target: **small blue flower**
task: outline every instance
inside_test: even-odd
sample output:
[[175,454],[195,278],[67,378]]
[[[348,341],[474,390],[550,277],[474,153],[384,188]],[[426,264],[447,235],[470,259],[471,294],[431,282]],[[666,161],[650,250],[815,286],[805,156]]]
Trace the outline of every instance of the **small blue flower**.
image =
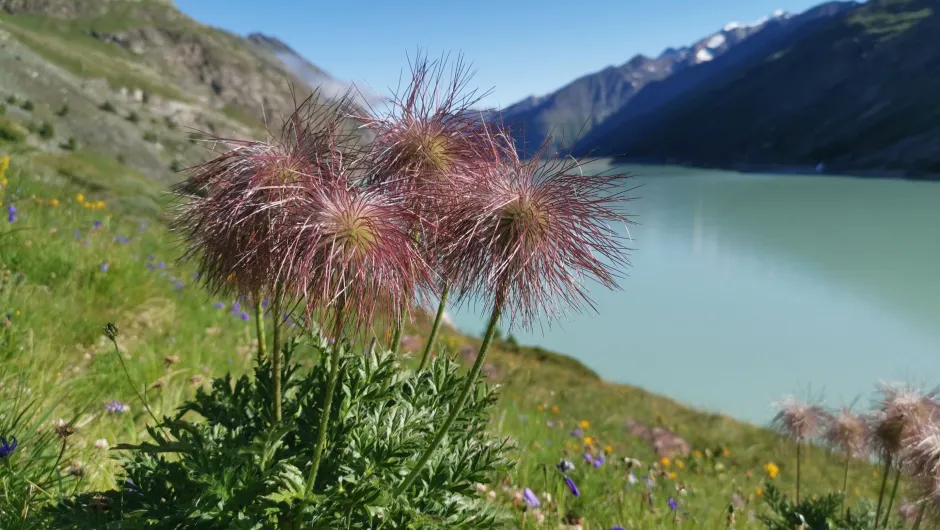
[[584,453],[583,456],[583,458],[586,462],[591,463],[593,460],[593,456],[588,453]]
[[267,299],[263,299],[262,302],[262,307],[263,309],[267,309],[268,305],[268,301]]
[[564,479],[566,484],[568,488],[575,497],[580,497],[580,492],[573,480],[569,477],[566,476]]
[[12,223],[16,222],[17,218],[16,219],[17,210],[13,204],[9,204],[7,208],[8,214],[8,223]]
[[81,232],[79,229],[75,229],[74,231],[74,235],[76,240],[80,240],[81,238]]
[[101,271],[106,272],[108,271],[109,266],[107,262],[103,262],[100,266]]
[[214,305],[215,308],[220,310],[223,309],[224,309],[225,305],[221,302],[215,302]]
[[674,511],[677,509],[678,504],[676,500],[676,499],[670,497],[667,502],[668,505],[671,510]]
[[178,290],[185,288],[183,282],[178,282],[180,281],[176,282],[175,287]]
[[94,228],[92,229],[97,229],[101,227],[102,226],[102,222],[99,220],[95,220],[92,226]]
[[158,268],[163,269],[165,269],[165,263],[162,261],[158,263]]
[[246,321],[247,321],[251,318],[250,317],[247,312],[241,312],[240,316],[241,320]]
[[128,405],[124,404],[117,400],[113,400],[105,404],[105,409],[108,414],[119,414],[127,412],[131,409]]
[[126,244],[130,242],[130,238],[118,235],[114,237],[114,239],[116,243],[121,244]]
[[616,526],[610,529],[611,530],[625,530],[625,528],[621,526]]
[[578,427],[569,433],[573,436],[580,438],[583,436],[583,432],[582,428]]
[[236,315],[238,315],[241,310],[241,306],[240,302],[236,300],[233,305],[232,308],[232,313]]
[[523,494],[523,498],[529,508],[536,508],[540,506],[540,501],[531,489],[525,487]]
[[147,266],[149,270],[155,270],[156,268],[156,266],[152,263],[147,263]]
[[9,443],[6,437],[0,436],[0,458],[7,459],[14,452],[17,447],[18,443],[15,437],[11,437]]
[[568,460],[563,460],[554,466],[563,473],[567,473],[575,468],[574,464]]

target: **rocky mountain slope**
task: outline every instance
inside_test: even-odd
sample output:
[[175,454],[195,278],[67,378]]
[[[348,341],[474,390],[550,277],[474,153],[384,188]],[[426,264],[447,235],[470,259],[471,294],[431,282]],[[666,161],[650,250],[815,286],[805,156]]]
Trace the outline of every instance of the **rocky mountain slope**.
[[546,135],[551,134],[555,140],[555,147],[570,147],[579,136],[586,134],[618,111],[648,85],[717,59],[746,42],[769,26],[785,24],[792,17],[787,13],[778,10],[771,16],[751,24],[730,23],[719,31],[703,38],[688,46],[666,49],[655,59],[639,54],[620,66],[611,66],[601,71],[584,76],[550,94],[538,97],[532,96],[503,110],[501,119],[514,129],[515,142],[520,151],[528,155],[537,149]]
[[935,101],[940,89],[940,7],[935,0],[871,0],[855,9],[843,11],[799,37],[769,46],[758,59],[660,108],[646,118],[626,119],[578,147],[583,152],[593,149],[596,155],[623,155],[629,159],[721,167],[764,168],[825,165],[829,171],[898,171],[915,177],[940,173],[940,108]]
[[[77,170],[62,171],[60,159],[67,159],[74,170],[74,159],[101,161],[105,159],[142,180],[162,182],[172,179],[174,170],[207,157],[209,149],[191,138],[192,131],[206,131],[222,135],[255,136],[263,134],[263,121],[275,122],[292,110],[294,102],[313,92],[307,82],[267,49],[252,40],[198,23],[180,12],[170,0],[0,0],[0,98],[6,113],[0,120],[0,142],[15,143],[17,151],[33,153],[29,157],[49,162],[59,177],[89,180]],[[28,130],[22,141],[12,141]],[[324,74],[321,80],[332,81]]]

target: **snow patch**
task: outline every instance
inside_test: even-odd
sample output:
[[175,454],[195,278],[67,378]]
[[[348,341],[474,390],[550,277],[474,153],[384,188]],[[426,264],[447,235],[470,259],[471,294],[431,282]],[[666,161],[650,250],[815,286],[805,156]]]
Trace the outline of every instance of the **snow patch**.
[[732,31],[737,28],[741,27],[741,24],[737,22],[730,22],[723,27],[723,31]]
[[712,61],[713,57],[712,53],[706,48],[701,48],[696,53],[695,58],[697,63]]
[[706,45],[707,47],[712,49],[717,48],[721,46],[726,42],[726,37],[722,34],[716,34],[709,39]]

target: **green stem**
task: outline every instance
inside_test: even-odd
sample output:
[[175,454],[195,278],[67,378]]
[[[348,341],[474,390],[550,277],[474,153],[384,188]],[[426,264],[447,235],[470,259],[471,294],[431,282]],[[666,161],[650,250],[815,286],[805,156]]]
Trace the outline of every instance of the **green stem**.
[[431,350],[432,350],[438,334],[445,309],[449,290],[449,284],[445,281],[441,294],[441,298],[437,313],[430,332],[422,357],[418,370],[420,372],[426,367],[429,360]]
[[883,525],[886,529],[889,521],[894,500],[896,496],[901,476],[901,470],[899,467],[896,471],[895,481],[893,485],[892,490],[887,507],[885,511],[885,516]]
[[801,469],[801,440],[798,438],[796,448],[796,498],[795,496],[796,505],[798,506],[800,502],[800,491]]
[[924,516],[925,508],[922,504],[918,508],[918,514],[914,524],[912,530],[919,530]]
[[846,458],[844,470],[844,475],[842,492],[843,494],[842,501],[842,505],[840,508],[840,512],[843,512],[847,495],[847,486],[849,470],[850,463],[851,459],[849,454],[846,452]]
[[266,357],[266,342],[264,316],[264,310],[260,293],[258,293],[255,307],[256,327],[256,331],[258,343],[258,362],[261,363]]
[[318,434],[307,482],[305,495],[298,512],[298,517],[302,514],[313,488],[321,461],[327,438],[328,421],[331,413],[333,397],[339,376],[340,352],[342,342],[343,322],[345,307],[345,299],[341,299],[337,308],[334,332],[334,340],[331,350],[330,369],[323,401],[323,407],[318,426]]
[[[419,457],[418,461],[410,473],[393,493],[393,498],[401,495],[415,479],[440,444],[463,407],[468,397],[470,392],[477,382],[477,378],[495,334],[502,307],[502,303],[497,303],[494,308],[479,352],[456,402],[452,404],[450,413],[438,430],[434,438],[423,454]],[[498,302],[503,297],[497,297]]]
[[281,309],[283,293],[281,285],[277,285],[275,296],[272,306],[272,311],[275,316],[273,320],[271,368],[272,374],[272,388],[275,422],[280,423],[282,419],[282,400],[281,377],[281,358],[282,354],[280,344],[280,333],[282,322]]
[[888,454],[885,459],[883,474],[876,511],[875,525],[877,529],[882,511],[882,507],[887,484],[888,474],[889,476],[892,461],[892,457]]
[[400,319],[397,323],[393,335],[391,343],[389,348],[392,353],[398,353],[400,346],[403,333],[403,320]]

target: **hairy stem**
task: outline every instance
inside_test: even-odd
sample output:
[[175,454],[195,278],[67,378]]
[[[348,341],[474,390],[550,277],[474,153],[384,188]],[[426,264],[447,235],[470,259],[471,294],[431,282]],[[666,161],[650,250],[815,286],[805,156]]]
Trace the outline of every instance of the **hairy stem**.
[[841,502],[840,513],[844,511],[847,494],[847,485],[848,479],[849,469],[851,458],[848,452],[846,454],[844,470],[843,484],[842,493],[843,493]]
[[795,499],[797,507],[800,502],[800,490],[801,468],[801,440],[798,438],[796,446],[796,494]]
[[[901,477],[901,470],[899,467],[896,471],[895,480],[893,485],[892,490],[887,507],[885,511],[885,517],[883,523],[883,525],[886,529],[890,518],[891,512],[898,488]],[[877,528],[877,521],[876,526]]]
[[918,508],[918,512],[917,517],[913,526],[911,530],[919,530],[924,516],[925,508],[922,504]]
[[430,354],[433,348],[439,331],[446,305],[449,289],[449,284],[445,282],[442,290],[440,303],[426,344],[418,370],[420,372],[426,367],[429,360]]
[[261,363],[266,357],[266,341],[263,304],[260,293],[258,293],[255,306],[256,332],[258,343],[258,362]]
[[[497,302],[492,312],[480,350],[456,402],[451,405],[450,413],[438,430],[434,438],[419,459],[410,473],[392,494],[396,497],[403,493],[415,479],[436,449],[440,444],[463,407],[472,389],[475,385],[487,353],[495,334],[498,321],[501,314],[502,304]],[[501,300],[502,296],[496,299]]]
[[323,408],[319,419],[317,441],[311,463],[311,468],[308,475],[304,499],[301,503],[298,515],[302,514],[313,488],[326,444],[328,423],[332,407],[333,397],[338,380],[343,328],[343,321],[345,309],[345,299],[341,299],[337,308],[333,342],[330,354],[330,370],[323,400]]
[[392,353],[398,353],[400,346],[403,333],[403,320],[400,319],[397,323],[393,333],[392,339],[389,348]]
[[281,379],[281,358],[280,331],[282,323],[281,309],[283,293],[281,285],[277,285],[275,296],[273,303],[272,310],[275,316],[273,324],[272,343],[272,365],[271,369],[272,373],[272,397],[274,408],[275,423],[280,423],[282,419],[282,402]]
[[878,527],[878,521],[880,520],[887,482],[891,467],[892,459],[891,455],[886,455],[884,465],[883,474],[876,511],[875,526]]

